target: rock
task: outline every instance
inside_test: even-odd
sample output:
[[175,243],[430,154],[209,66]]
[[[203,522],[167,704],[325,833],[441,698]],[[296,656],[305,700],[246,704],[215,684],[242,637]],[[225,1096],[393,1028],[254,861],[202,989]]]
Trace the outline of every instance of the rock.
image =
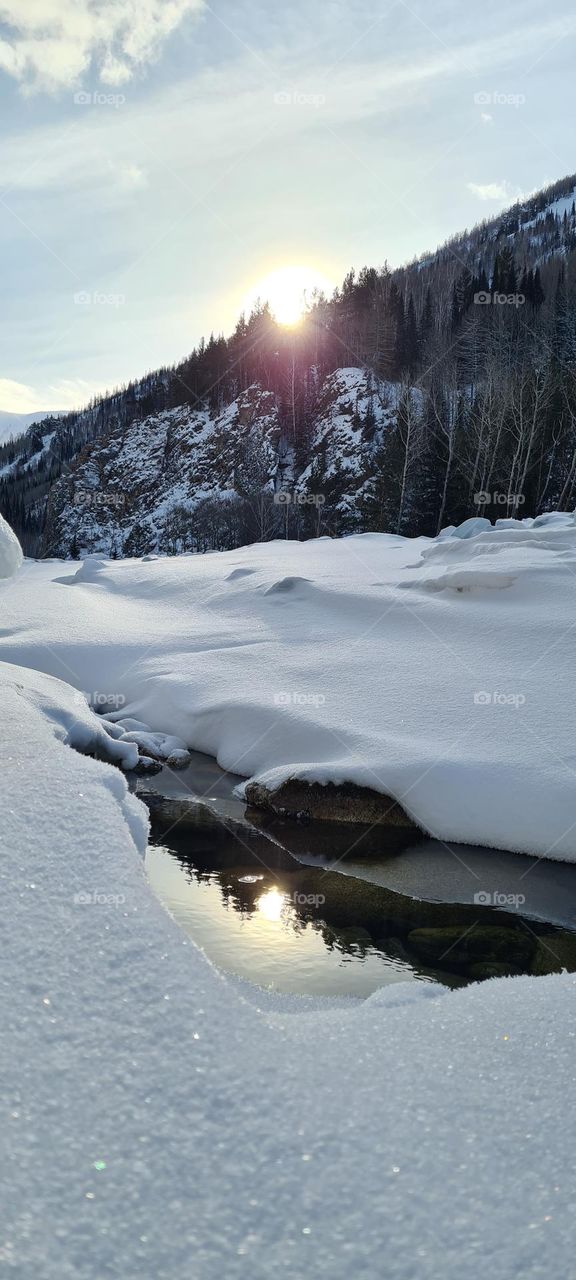
[[539,975],[560,972],[565,969],[569,972],[576,972],[576,934],[558,933],[539,937],[537,943],[533,962],[532,973]]
[[389,826],[417,829],[416,825],[397,802],[388,796],[351,783],[322,785],[298,779],[290,779],[273,790],[258,782],[249,782],[245,789],[246,800],[250,804],[286,818],[304,820]]
[[530,972],[536,944],[536,939],[523,930],[500,926],[476,925],[466,931],[457,926],[442,928],[421,928],[410,931],[407,941],[409,946],[420,958],[429,963],[445,962],[449,966],[470,968],[471,966],[504,965],[507,973]]
[[192,757],[190,753],[185,749],[173,751],[165,760],[166,765],[176,770],[184,770],[190,765]]
[[468,976],[479,981],[483,981],[491,978],[513,976],[515,971],[512,967],[504,962],[494,962],[479,963],[473,964],[468,970]]
[[140,755],[133,771],[139,775],[155,775],[162,771],[163,765],[160,761],[145,755]]

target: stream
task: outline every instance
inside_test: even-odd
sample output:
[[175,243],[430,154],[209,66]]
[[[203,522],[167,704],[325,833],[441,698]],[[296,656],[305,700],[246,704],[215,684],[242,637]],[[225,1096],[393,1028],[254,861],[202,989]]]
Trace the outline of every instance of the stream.
[[153,778],[133,778],[132,787],[149,807],[153,830],[145,867],[152,889],[179,924],[218,967],[272,991],[309,995],[365,997],[382,985],[404,981],[437,982],[453,987],[495,976],[576,970],[576,866],[478,847],[435,841],[412,831],[318,823],[305,826],[250,810],[233,792],[242,779],[221,770],[212,758],[194,752],[190,767],[178,773],[165,769]]

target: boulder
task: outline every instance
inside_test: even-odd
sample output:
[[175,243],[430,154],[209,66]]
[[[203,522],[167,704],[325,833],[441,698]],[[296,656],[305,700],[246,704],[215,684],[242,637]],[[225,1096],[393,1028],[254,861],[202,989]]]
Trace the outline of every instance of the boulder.
[[367,788],[350,783],[324,785],[299,779],[289,779],[273,790],[258,781],[248,783],[245,789],[246,800],[249,804],[285,818],[331,822],[389,826],[417,829],[415,823],[395,800],[388,796]]

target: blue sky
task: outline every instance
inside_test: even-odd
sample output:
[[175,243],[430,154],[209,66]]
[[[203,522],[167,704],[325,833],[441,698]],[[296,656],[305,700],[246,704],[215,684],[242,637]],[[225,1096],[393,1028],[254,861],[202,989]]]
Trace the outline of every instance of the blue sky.
[[0,0],[0,331],[0,409],[23,412],[82,404],[89,396],[184,355],[204,333],[231,330],[246,297],[267,273],[290,264],[308,265],[336,284],[351,266],[400,264],[512,202],[518,196],[576,170],[573,136],[576,14],[567,3],[536,4],[529,0],[487,0],[481,5],[397,0],[272,4],[249,0],[37,0]]

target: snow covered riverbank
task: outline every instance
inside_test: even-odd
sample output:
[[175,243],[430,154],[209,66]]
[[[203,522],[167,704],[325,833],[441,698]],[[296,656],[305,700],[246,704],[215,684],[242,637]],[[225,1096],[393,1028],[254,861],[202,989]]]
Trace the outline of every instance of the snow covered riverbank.
[[357,783],[395,797],[424,830],[439,838],[506,848],[566,860],[576,860],[576,805],[574,799],[573,678],[576,592],[576,527],[573,516],[551,515],[534,522],[502,522],[496,529],[478,520],[432,542],[374,535],[302,543],[269,543],[222,554],[114,562],[90,559],[81,564],[27,563],[21,573],[0,588],[5,630],[0,639],[0,659],[46,670],[96,699],[111,696],[122,712],[216,757],[224,767],[275,786],[287,777]]
[[[275,1273],[290,1278],[432,1280],[489,1275],[495,1280],[573,1274],[574,1125],[566,1101],[573,1089],[575,1028],[573,975],[492,981],[457,992],[417,983],[384,989],[365,1001],[334,1005],[268,996],[222,977],[154,900],[143,875],[146,811],[130,796],[120,770],[77,753],[98,744],[101,728],[67,684],[3,663],[0,667],[1,920],[3,951],[1,988],[0,1259],[8,1274],[54,1280],[191,1280],[266,1280]],[[232,755],[259,722],[278,763],[283,731],[289,755],[304,704],[293,701],[274,732],[268,699],[279,684],[273,620],[294,636],[294,654],[281,673],[284,692],[311,692],[306,656],[316,681],[322,653],[326,671],[351,672],[356,609],[377,635],[402,636],[396,588],[388,587],[391,610],[385,622],[373,607],[369,584],[355,581],[349,609],[331,543],[308,548],[258,548],[236,554],[236,567],[254,568],[263,604],[250,622],[248,599],[234,605],[231,557],[85,568],[71,586],[75,567],[28,565],[0,590],[4,650],[29,667],[66,667],[68,681],[90,690],[122,691],[155,727],[185,727]],[[311,578],[322,557],[323,583],[315,589],[329,618],[303,604],[301,584],[264,594],[297,555]],[[346,732],[339,768],[360,738],[367,695]],[[399,657],[394,670],[380,669],[373,700],[402,668]],[[337,615],[346,632],[325,652]],[[325,746],[327,727],[320,725],[307,744]],[[568,586],[559,549],[551,570]],[[260,748],[252,741],[246,771],[256,765]],[[291,624],[283,606],[301,598]],[[246,673],[244,691],[237,687],[242,661]],[[369,539],[381,564],[383,544]],[[523,558],[517,547],[505,570]]]

